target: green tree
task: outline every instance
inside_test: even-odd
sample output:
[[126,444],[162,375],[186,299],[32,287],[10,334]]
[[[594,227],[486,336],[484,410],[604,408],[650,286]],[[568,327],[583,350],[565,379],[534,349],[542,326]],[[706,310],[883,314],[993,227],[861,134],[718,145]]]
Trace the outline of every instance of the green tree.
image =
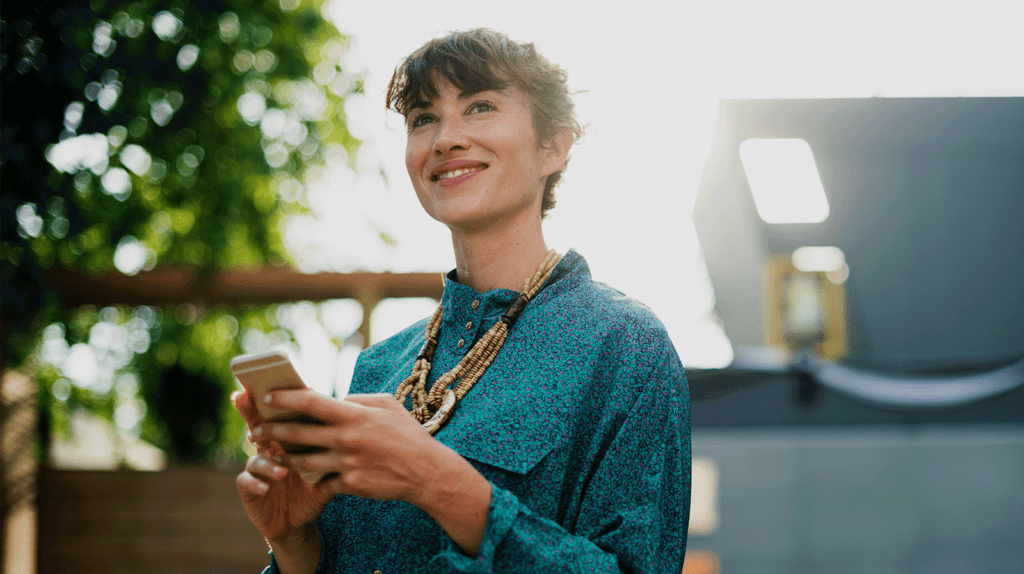
[[[61,309],[45,279],[45,270],[55,265],[91,273],[116,268],[127,275],[166,264],[189,264],[204,270],[288,263],[280,231],[282,220],[303,210],[305,177],[326,161],[347,161],[361,143],[346,130],[343,99],[362,90],[362,80],[341,67],[350,42],[320,15],[319,0],[207,0],[184,2],[94,0],[85,1],[5,4],[2,25],[2,152],[0,178],[3,187],[0,255],[3,283],[3,356],[5,366],[27,364],[39,382],[53,424],[60,429],[69,411],[80,406],[122,423],[161,445],[176,446],[166,418],[176,416],[166,380],[191,381],[193,400],[213,384],[216,413],[190,427],[202,444],[182,458],[200,459],[209,455],[218,436],[233,445],[242,431],[239,421],[215,414],[228,410],[224,395],[233,384],[225,369],[227,358],[240,350],[239,335],[255,329],[282,338],[271,309],[135,308]],[[67,377],[67,360],[82,360],[96,370],[86,381]]]

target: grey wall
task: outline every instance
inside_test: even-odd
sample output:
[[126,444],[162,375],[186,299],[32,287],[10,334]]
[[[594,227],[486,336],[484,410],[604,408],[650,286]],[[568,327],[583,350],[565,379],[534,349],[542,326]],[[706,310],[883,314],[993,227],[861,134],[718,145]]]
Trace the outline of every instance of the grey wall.
[[987,425],[823,427],[756,429],[694,429],[693,456],[711,458],[719,468],[719,529],[707,537],[691,536],[688,550],[711,550],[721,558],[721,572],[771,574],[795,573],[900,574],[999,574],[1024,571],[1024,424]]
[[[957,98],[901,99],[870,98],[823,100],[726,100],[720,106],[716,140],[704,174],[694,218],[715,291],[717,309],[734,344],[760,344],[761,266],[765,253],[788,253],[803,245],[835,245],[845,251],[851,272],[847,287],[851,363],[891,370],[939,369],[1017,358],[1024,354],[1024,98]],[[809,141],[832,209],[829,218],[820,224],[767,225],[757,217],[738,155],[739,143],[751,137],[799,137]]]

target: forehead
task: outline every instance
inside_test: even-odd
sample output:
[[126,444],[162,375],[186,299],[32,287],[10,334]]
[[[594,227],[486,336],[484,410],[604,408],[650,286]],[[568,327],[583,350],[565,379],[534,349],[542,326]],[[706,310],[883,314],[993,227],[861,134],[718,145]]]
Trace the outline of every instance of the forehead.
[[502,74],[489,65],[476,69],[471,66],[459,65],[455,62],[435,62],[433,67],[427,62],[419,62],[420,65],[413,66],[407,71],[406,82],[402,97],[406,113],[425,102],[435,102],[442,93],[449,94],[454,90],[462,99],[486,91],[505,91],[512,83],[506,74]]
[[513,85],[476,88],[460,88],[454,85],[442,76],[435,83],[431,91],[423,90],[409,102],[407,115],[417,109],[434,107],[440,100],[453,99],[460,101],[472,99],[480,94],[501,99],[506,99],[516,104],[526,106],[527,102],[526,95]]
[[431,105],[442,99],[456,99],[463,100],[470,99],[480,94],[488,93],[511,97],[511,88],[460,89],[443,79],[432,92],[422,92],[411,101],[410,108],[421,107],[425,105]]

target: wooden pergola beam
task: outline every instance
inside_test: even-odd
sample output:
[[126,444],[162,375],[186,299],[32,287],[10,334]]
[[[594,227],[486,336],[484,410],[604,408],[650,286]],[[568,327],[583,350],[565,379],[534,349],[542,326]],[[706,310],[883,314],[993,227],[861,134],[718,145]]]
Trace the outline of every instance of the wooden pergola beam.
[[370,317],[378,302],[387,298],[427,297],[440,300],[443,290],[443,273],[374,273],[370,272],[305,274],[284,267],[268,267],[252,270],[227,269],[204,273],[193,267],[181,266],[167,266],[129,276],[116,272],[90,274],[59,268],[51,268],[48,272],[49,283],[65,309],[86,305],[147,305],[164,306],[188,303],[204,306],[226,305],[269,304],[299,301],[321,301],[333,299],[350,298],[359,301],[363,309],[363,320],[359,330],[365,345],[370,341]]
[[363,299],[371,295],[380,300],[386,298],[427,297],[440,299],[443,289],[443,273],[374,273],[370,272],[305,274],[286,268],[270,267],[253,270],[217,270],[205,276],[193,267],[169,266],[128,276],[117,272],[90,274],[58,268],[50,269],[48,275],[50,285],[66,309],[84,305],[172,305],[186,303],[213,305],[267,304],[295,301],[319,301],[341,298]]

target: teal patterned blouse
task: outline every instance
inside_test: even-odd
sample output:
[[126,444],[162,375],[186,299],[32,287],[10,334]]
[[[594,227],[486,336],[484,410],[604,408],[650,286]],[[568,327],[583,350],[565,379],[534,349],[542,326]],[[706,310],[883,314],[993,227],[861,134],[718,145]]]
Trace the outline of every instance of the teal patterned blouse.
[[[485,534],[477,558],[467,557],[426,513],[407,503],[336,496],[317,520],[324,544],[318,573],[390,574],[432,572],[490,573],[639,572],[679,574],[687,538],[691,478],[689,394],[683,368],[665,329],[649,308],[594,280],[583,257],[572,250],[562,258],[543,289],[527,305],[493,364],[458,406],[436,438],[468,459],[494,486]],[[518,293],[502,289],[481,293],[457,282],[454,270],[445,279],[442,324],[429,382],[451,369],[496,321]],[[385,341],[364,350],[358,362],[350,391],[354,393],[393,392],[408,373],[424,341],[425,319]]]

